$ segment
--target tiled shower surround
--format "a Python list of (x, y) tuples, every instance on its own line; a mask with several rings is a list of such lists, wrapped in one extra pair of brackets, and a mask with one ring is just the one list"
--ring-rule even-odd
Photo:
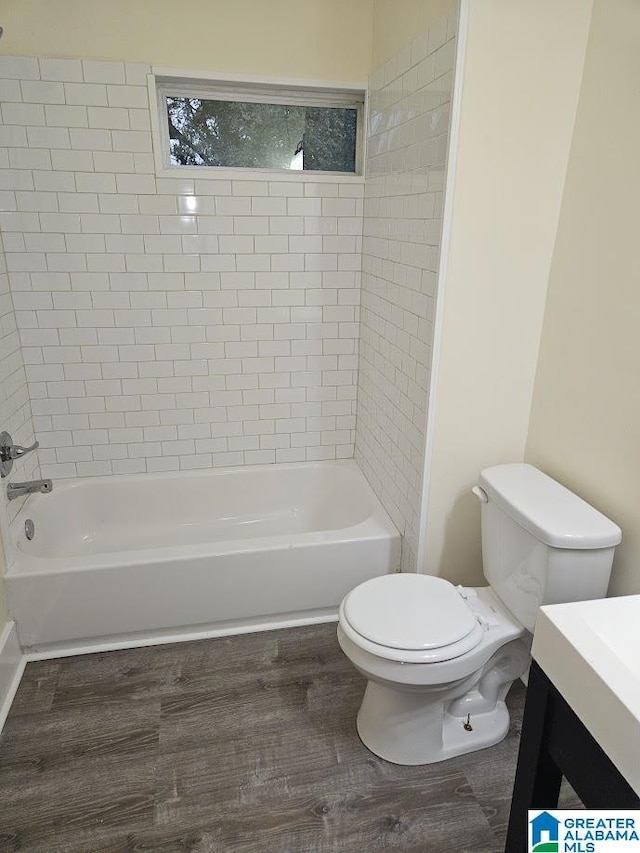
[[(42, 476), (55, 478), (351, 457), (353, 453), (406, 540), (402, 566), (415, 565), (445, 156), (456, 22), (447, 16), (372, 76), (366, 180), (358, 178), (269, 180), (155, 176), (146, 64), (0, 57), (0, 219), (13, 301), (2, 291), (11, 345), (12, 384), (26, 413), (31, 400)], [(25, 369), (19, 362), (15, 315)], [(20, 438), (28, 441), (27, 414)]]
[(63, 477), (351, 457), (354, 439), (363, 182), (157, 179), (153, 162), (147, 84), (148, 65), (5, 57), (0, 60), (1, 225), (38, 439), (43, 476)]
[(456, 39), (457, 7), (376, 72), (369, 81), (370, 108), (365, 196), (361, 302), (361, 329), (355, 457), (403, 536), (402, 569), (415, 570), (421, 505), (428, 392), (432, 356), (433, 326), (441, 234), (444, 180)]

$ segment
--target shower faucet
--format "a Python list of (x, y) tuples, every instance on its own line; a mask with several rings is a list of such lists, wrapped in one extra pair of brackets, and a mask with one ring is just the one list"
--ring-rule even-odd
[[(11, 435), (3, 430), (0, 434), (0, 476), (5, 479), (11, 472), (14, 461), (21, 458), (39, 447), (39, 442), (35, 441), (29, 448), (14, 444)], [(44, 493), (50, 493), (53, 489), (53, 483), (51, 479), (42, 479), (24, 482), (16, 482), (7, 484), (6, 498), (10, 501), (22, 496), (37, 492)]]
[(19, 445), (15, 445), (11, 436), (8, 432), (2, 431), (0, 434), (0, 476), (3, 478), (8, 476), (12, 469), (14, 461), (21, 458), (39, 447), (39, 442), (35, 441), (30, 447), (23, 447)]

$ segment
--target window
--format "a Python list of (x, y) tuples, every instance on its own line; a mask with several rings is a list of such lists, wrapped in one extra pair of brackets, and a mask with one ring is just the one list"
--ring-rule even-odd
[(285, 89), (275, 86), (258, 87), (239, 84), (220, 86), (213, 84), (161, 80), (157, 86), (164, 164), (167, 168), (200, 167), (306, 171), (351, 174), (360, 173), (360, 143), (364, 93), (311, 89)]

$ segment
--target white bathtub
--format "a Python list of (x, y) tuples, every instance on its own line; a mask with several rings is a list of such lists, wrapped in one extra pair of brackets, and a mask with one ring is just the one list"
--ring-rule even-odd
[[(400, 536), (354, 461), (257, 466), (207, 471), (92, 478), (57, 482), (51, 495), (31, 495), (10, 527), (6, 589), (23, 647), (36, 651), (57, 646), (126, 645), (160, 637), (203, 635), (333, 618), (344, 594), (363, 580), (395, 570), (400, 560)], [(28, 517), (35, 523), (35, 538), (28, 542), (23, 528)]]

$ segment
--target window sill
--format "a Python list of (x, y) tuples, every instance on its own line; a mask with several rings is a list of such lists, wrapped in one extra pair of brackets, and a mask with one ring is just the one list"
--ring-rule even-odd
[(193, 180), (217, 180), (286, 182), (321, 183), (360, 184), (364, 183), (364, 175), (360, 174), (331, 173), (325, 172), (250, 169), (238, 168), (196, 166), (179, 166), (175, 167), (156, 167), (156, 177), (164, 179)]

